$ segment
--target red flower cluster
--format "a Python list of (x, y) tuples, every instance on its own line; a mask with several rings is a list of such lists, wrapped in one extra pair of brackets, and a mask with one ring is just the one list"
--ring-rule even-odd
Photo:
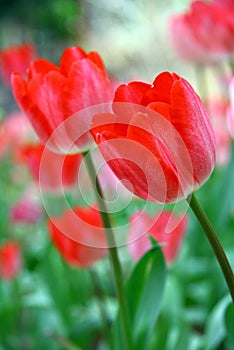
[[(100, 57), (95, 51), (88, 54), (78, 47), (65, 49), (59, 67), (41, 58), (30, 64), (27, 82), (19, 72), (12, 75), (12, 86), (14, 95), (19, 105), (26, 114), (42, 142), (46, 143), (59, 125), (63, 125), (71, 115), (88, 107), (112, 101), (112, 105), (108, 104), (108, 113), (93, 115), (90, 131), (107, 163), (116, 175), (130, 191), (142, 198), (165, 203), (172, 202), (185, 197), (206, 180), (214, 167), (215, 159), (215, 147), (214, 134), (209, 119), (200, 99), (188, 82), (174, 73), (165, 72), (156, 77), (152, 85), (136, 81), (118, 87), (112, 100), (112, 87)], [(107, 254), (107, 245), (100, 212), (93, 208), (78, 208), (65, 210), (60, 217), (51, 217), (47, 225), (53, 242), (65, 260), (71, 265), (81, 267), (89, 266)], [(41, 145), (27, 146), (22, 153), (28, 163), (34, 177), (38, 181), (40, 176), (40, 184), (45, 188), (68, 186), (75, 182), (81, 158), (79, 154), (66, 156), (54, 153)], [(169, 218), (167, 213), (163, 213), (154, 224), (146, 214), (139, 228), (145, 227), (145, 221), (150, 227), (149, 232), (160, 242), (166, 242), (167, 246), (163, 248), (167, 260), (172, 261), (176, 255), (186, 226), (186, 219), (173, 218), (177, 228), (168, 236), (165, 231)], [(137, 251), (138, 258), (149, 247), (148, 237), (142, 237), (131, 246), (132, 252)], [(129, 239), (135, 239), (135, 233), (131, 230)], [(40, 164), (43, 155), (43, 168), (41, 173)], [(137, 243), (141, 243), (140, 249)], [(217, 6), (221, 6), (217, 1)]]
[(176, 51), (183, 59), (205, 63), (213, 62), (229, 56), (229, 55), (234, 53), (234, 2), (231, 0), (221, 1), (223, 0), (203, 1), (197, 0), (192, 2), (191, 7), (188, 12), (180, 15), (174, 16), (171, 20), (170, 32), (172, 40), (172, 43)]

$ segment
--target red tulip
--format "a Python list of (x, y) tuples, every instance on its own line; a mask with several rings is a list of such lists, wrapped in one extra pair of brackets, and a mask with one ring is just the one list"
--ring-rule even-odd
[(80, 163), (82, 159), (81, 154), (69, 154), (65, 155), (53, 152), (43, 145), (44, 144), (32, 144), (26, 145), (20, 149), (17, 155), (18, 159), (26, 163), (29, 169), (34, 180), (39, 184), (41, 189), (48, 191), (59, 190), (63, 191), (65, 187), (66, 188), (73, 186), (77, 183), (78, 179), (78, 174)]
[(93, 208), (85, 208), (78, 207), (64, 211), (61, 217), (52, 217), (48, 222), (48, 230), (55, 246), (68, 264), (78, 267), (86, 267), (90, 266), (107, 254), (105, 235), (101, 218), (99, 211)]
[[(105, 70), (104, 65), (99, 54), (95, 52), (91, 52), (87, 54), (79, 47), (74, 47), (65, 49), (60, 62), (60, 66), (57, 66), (50, 62), (43, 59), (39, 59), (32, 63), (28, 71), (28, 78), (26, 82), (20, 73), (16, 73), (12, 75), (12, 87), (15, 98), (18, 104), (28, 117), (38, 135), (43, 142), (46, 143), (56, 128), (73, 114), (88, 107), (104, 103), (111, 101), (112, 95), (112, 87)], [(60, 139), (61, 144), (63, 141), (64, 135)]]
[(19, 245), (16, 242), (12, 241), (8, 241), (0, 246), (0, 278), (4, 279), (5, 280), (9, 280), (15, 277), (19, 272), (21, 268), (21, 254)]
[(35, 59), (36, 55), (36, 50), (33, 44), (29, 43), (25, 43), (27, 44), (16, 45), (14, 46), (10, 46), (0, 51), (0, 69), (2, 77), (5, 82), (9, 84), (11, 79), (11, 74), (14, 72), (18, 72), (23, 75), (25, 75), (28, 67), (31, 61)]
[(204, 63), (214, 62), (230, 55), (234, 53), (234, 5), (229, 1), (219, 1), (214, 1), (209, 2), (199, 1), (193, 1), (189, 11), (183, 14), (175, 16), (171, 19), (170, 31), (173, 45), (178, 55), (185, 59), (193, 61), (197, 61)]
[[(151, 245), (150, 239), (145, 235), (147, 234), (153, 237), (158, 243), (162, 244), (162, 250), (164, 254), (166, 260), (169, 264), (175, 259), (177, 255), (184, 235), (186, 231), (187, 225), (187, 216), (181, 217), (177, 216), (171, 212), (167, 211), (163, 211), (157, 218), (154, 218), (145, 213), (137, 213), (133, 215), (130, 219), (130, 227), (128, 241), (129, 239), (128, 249), (133, 259), (136, 260), (140, 259), (145, 252), (150, 249)], [(173, 228), (171, 232), (168, 228), (171, 224)]]
[(139, 82), (132, 82), (127, 85), (122, 85), (116, 90), (113, 107), (117, 114), (100, 114), (93, 117), (92, 134), (108, 164), (120, 180), (128, 180), (129, 186), (125, 184), (133, 193), (145, 199), (162, 202), (172, 202), (185, 197), (204, 182), (209, 176), (214, 166), (215, 160), (215, 147), (214, 134), (209, 119), (200, 99), (188, 82), (174, 73), (165, 72), (157, 76), (152, 85)]

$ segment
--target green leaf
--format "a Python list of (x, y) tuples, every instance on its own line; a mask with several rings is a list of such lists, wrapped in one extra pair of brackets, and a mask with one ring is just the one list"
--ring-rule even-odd
[(224, 339), (226, 335), (225, 324), (224, 320), (225, 314), (225, 312), (230, 301), (230, 296), (228, 295), (221, 299), (221, 300), (214, 308), (207, 320), (207, 325), (205, 333), (206, 334), (205, 343), (205, 350), (207, 350), (216, 349), (221, 343)]
[[(166, 276), (166, 268), (163, 255), (159, 247), (155, 246), (144, 255), (135, 267), (127, 282), (126, 288), (126, 292), (130, 315), (131, 326), (132, 330), (134, 345), (134, 350), (141, 350), (148, 349), (150, 339), (161, 308)], [(115, 332), (114, 336), (115, 348), (119, 350), (124, 348), (121, 339), (121, 328), (118, 314), (118, 317), (115, 326)]]
[(232, 350), (233, 349), (234, 339), (234, 306), (232, 303), (227, 307), (225, 315), (225, 322), (227, 334), (227, 348), (228, 350)]

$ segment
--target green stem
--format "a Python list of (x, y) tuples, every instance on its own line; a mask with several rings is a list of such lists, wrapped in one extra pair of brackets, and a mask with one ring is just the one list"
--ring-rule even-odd
[(234, 304), (234, 277), (233, 272), (226, 255), (213, 228), (207, 216), (194, 194), (192, 194), (187, 200), (190, 206), (198, 220), (204, 231), (212, 247), (221, 268), (224, 276), (232, 298)]
[(91, 156), (89, 152), (84, 152), (83, 155), (88, 172), (93, 185), (103, 224), (105, 230), (109, 253), (113, 274), (117, 296), (119, 304), (122, 329), (124, 340), (126, 350), (133, 350), (133, 344), (132, 335), (130, 331), (131, 327), (128, 306), (125, 293), (123, 282), (122, 271), (119, 259), (113, 231), (112, 232), (110, 218), (107, 211), (103, 195), (98, 179), (96, 175), (96, 171), (92, 161)]

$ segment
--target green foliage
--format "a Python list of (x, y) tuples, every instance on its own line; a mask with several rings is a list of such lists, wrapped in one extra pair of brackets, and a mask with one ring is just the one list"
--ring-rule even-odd
[[(148, 345), (161, 308), (161, 304), (163, 295), (166, 276), (166, 269), (163, 255), (159, 247), (155, 246), (144, 255), (135, 267), (127, 282), (126, 289), (127, 298), (130, 316), (131, 328), (134, 341), (134, 349), (139, 350), (148, 349)], [(119, 350), (124, 348), (122, 342), (123, 338), (118, 316), (115, 327), (114, 344), (114, 349)]]

